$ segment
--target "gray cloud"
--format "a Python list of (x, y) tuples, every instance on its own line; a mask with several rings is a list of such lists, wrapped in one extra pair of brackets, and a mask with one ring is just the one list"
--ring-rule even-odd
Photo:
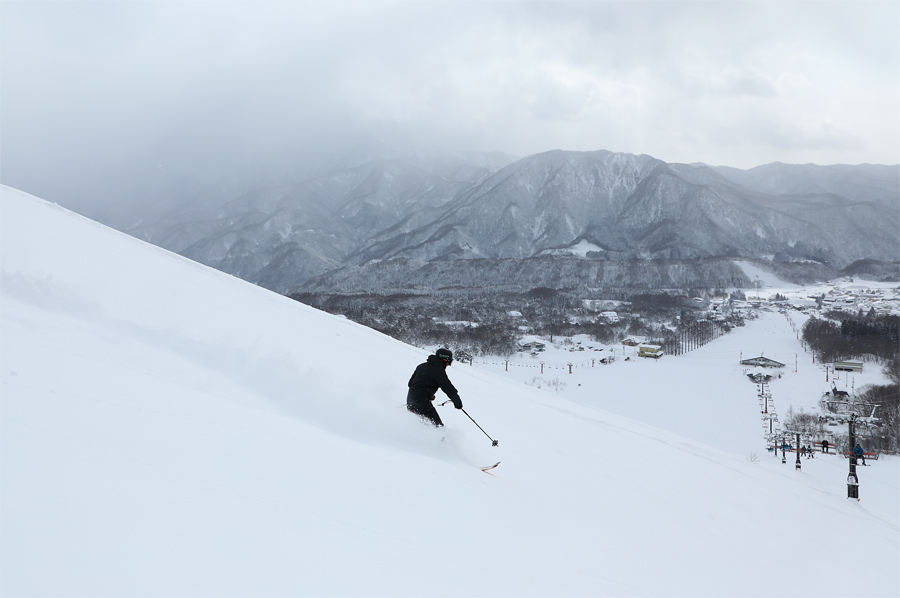
[(403, 144), (528, 154), (557, 148), (647, 153), (668, 161), (700, 161), (746, 167), (774, 161), (832, 163), (897, 163), (900, 152), (900, 49), (897, 2), (459, 2), (299, 3), (271, 2), (4, 2), (2, 6), (2, 101), (0, 105), (3, 182), (64, 203), (153, 198), (180, 181), (219, 185), (225, 195), (249, 178), (280, 177), (316, 157), (371, 144)]

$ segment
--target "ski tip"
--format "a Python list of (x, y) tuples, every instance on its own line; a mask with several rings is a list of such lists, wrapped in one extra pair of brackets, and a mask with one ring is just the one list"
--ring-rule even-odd
[(486, 466), (479, 468), (483, 471), (486, 472), (497, 467), (500, 463), (500, 461), (492, 465)]

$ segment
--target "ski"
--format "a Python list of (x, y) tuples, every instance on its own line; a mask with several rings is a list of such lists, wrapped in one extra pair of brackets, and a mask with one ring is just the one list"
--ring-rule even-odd
[(501, 462), (498, 462), (494, 464), (489, 466), (482, 467), (480, 468), (482, 471), (487, 473), (488, 471), (493, 469), (497, 467), (500, 463)]

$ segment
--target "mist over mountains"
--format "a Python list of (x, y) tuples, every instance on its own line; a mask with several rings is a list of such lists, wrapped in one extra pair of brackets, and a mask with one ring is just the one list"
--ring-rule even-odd
[(278, 292), (393, 292), (400, 290), (472, 289), (521, 290), (542, 286), (554, 288), (647, 288), (749, 286), (750, 282), (734, 262), (734, 258), (761, 260), (791, 279), (820, 278), (849, 267), (866, 270), (875, 278), (896, 277), (900, 245), (900, 170), (894, 165), (827, 166), (771, 164), (748, 170), (693, 164), (670, 164), (646, 155), (555, 150), (518, 159), (502, 154), (430, 153), (354, 156), (298, 183), (258, 189), (223, 203), (188, 202), (155, 221), (125, 231), (190, 258)]

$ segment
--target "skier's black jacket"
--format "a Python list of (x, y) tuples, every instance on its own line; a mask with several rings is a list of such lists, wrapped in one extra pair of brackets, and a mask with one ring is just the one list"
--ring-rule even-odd
[(456, 408), (461, 409), (462, 405), (458, 392), (450, 381), (446, 373), (446, 365), (435, 355), (430, 355), (425, 363), (420, 364), (413, 373), (408, 383), (409, 389), (407, 397), (407, 405), (414, 407), (429, 407), (439, 387), (450, 398)]

